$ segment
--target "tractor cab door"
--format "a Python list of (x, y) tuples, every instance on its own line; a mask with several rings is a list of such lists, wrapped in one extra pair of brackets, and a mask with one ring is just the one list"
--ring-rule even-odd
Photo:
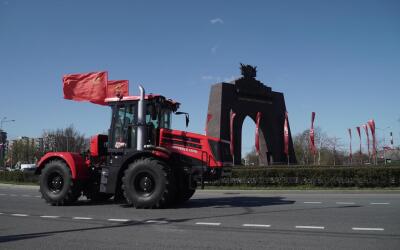
[(109, 149), (115, 150), (136, 149), (137, 137), (137, 103), (118, 103), (112, 107), (113, 111), (112, 120), (109, 136), (110, 140)]

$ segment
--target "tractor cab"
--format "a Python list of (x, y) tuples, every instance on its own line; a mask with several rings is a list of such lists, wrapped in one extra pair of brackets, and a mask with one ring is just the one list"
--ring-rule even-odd
[(108, 147), (108, 151), (135, 150), (139, 149), (138, 140), (138, 136), (140, 128), (143, 128), (144, 134), (143, 132), (139, 141), (143, 141), (143, 145), (148, 145), (159, 146), (160, 128), (171, 129), (171, 119), (172, 113), (176, 111), (179, 107), (179, 103), (169, 99), (167, 99), (163, 96), (150, 94), (144, 96), (143, 106), (144, 110), (143, 118), (140, 120), (139, 108), (140, 96), (129, 96), (121, 98), (108, 98), (106, 101), (112, 109), (111, 125), (109, 130)]

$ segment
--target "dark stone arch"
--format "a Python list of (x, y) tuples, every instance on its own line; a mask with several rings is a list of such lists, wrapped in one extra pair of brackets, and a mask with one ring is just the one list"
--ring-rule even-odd
[[(233, 126), (234, 136), (234, 142), (235, 164), (241, 164), (242, 126), (245, 118), (248, 116), (256, 123), (257, 112), (261, 112), (261, 118), (259, 128), (259, 133), (260, 149), (259, 162), (263, 165), (268, 165), (272, 163), (283, 163), (287, 162), (287, 158), (284, 152), (283, 129), (286, 108), (283, 93), (273, 91), (253, 77), (242, 77), (229, 83), (219, 83), (212, 85), (211, 89), (208, 110), (208, 114), (212, 116), (207, 125), (207, 135), (230, 141), (230, 111), (232, 110), (236, 115)], [(290, 163), (296, 162), (289, 125), (289, 147)]]

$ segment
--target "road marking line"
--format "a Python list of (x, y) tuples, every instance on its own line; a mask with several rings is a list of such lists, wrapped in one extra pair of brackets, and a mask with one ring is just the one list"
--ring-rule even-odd
[(41, 196), (40, 196), (34, 196), (32, 197), (41, 198)]
[(58, 218), (61, 216), (49, 216), (43, 215), (45, 216), (39, 216), (42, 218)]
[(390, 205), (390, 203), (382, 202), (381, 203), (377, 202), (373, 202), (369, 204), (374, 205)]
[(336, 202), (336, 204), (347, 205), (353, 205), (356, 203), (352, 202)]
[(259, 224), (244, 224), (241, 226), (246, 227), (271, 227), (271, 225)]
[(325, 229), (325, 227), (321, 226), (295, 226), (295, 228), (302, 229)]
[(353, 227), (352, 230), (368, 231), (384, 231), (384, 228), (365, 228)]
[(11, 214), (12, 216), (25, 217), (29, 215), (26, 214)]
[(22, 195), (22, 197), (31, 197), (31, 195)]
[(131, 220), (127, 219), (107, 219), (108, 221), (121, 222), (127, 222)]
[(7, 194), (0, 193), (0, 196), (6, 196)]
[(169, 222), (167, 221), (153, 220), (147, 220), (146, 223), (150, 223), (165, 224)]
[(4, 214), (5, 213), (1, 213), (0, 211), (0, 215)]
[(10, 194), (9, 196), (16, 197), (18, 195), (14, 194)]
[(320, 204), (323, 202), (303, 202), (306, 204)]
[(197, 222), (194, 224), (199, 225), (204, 225), (217, 226), (221, 225), (221, 223), (207, 222)]
[(86, 217), (74, 217), (71, 219), (82, 220), (90, 220), (94, 218)]

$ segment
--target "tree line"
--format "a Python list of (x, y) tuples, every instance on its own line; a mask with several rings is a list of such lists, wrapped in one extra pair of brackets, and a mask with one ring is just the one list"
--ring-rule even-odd
[(11, 141), (9, 143), (8, 149), (5, 158), (6, 166), (15, 166), (16, 164), (31, 163), (35, 163), (45, 154), (52, 151), (65, 152), (83, 152), (87, 150), (89, 145), (89, 139), (85, 138), (85, 136), (79, 132), (71, 125), (63, 129), (45, 130), (39, 138), (33, 138), (23, 137), (19, 139)]

